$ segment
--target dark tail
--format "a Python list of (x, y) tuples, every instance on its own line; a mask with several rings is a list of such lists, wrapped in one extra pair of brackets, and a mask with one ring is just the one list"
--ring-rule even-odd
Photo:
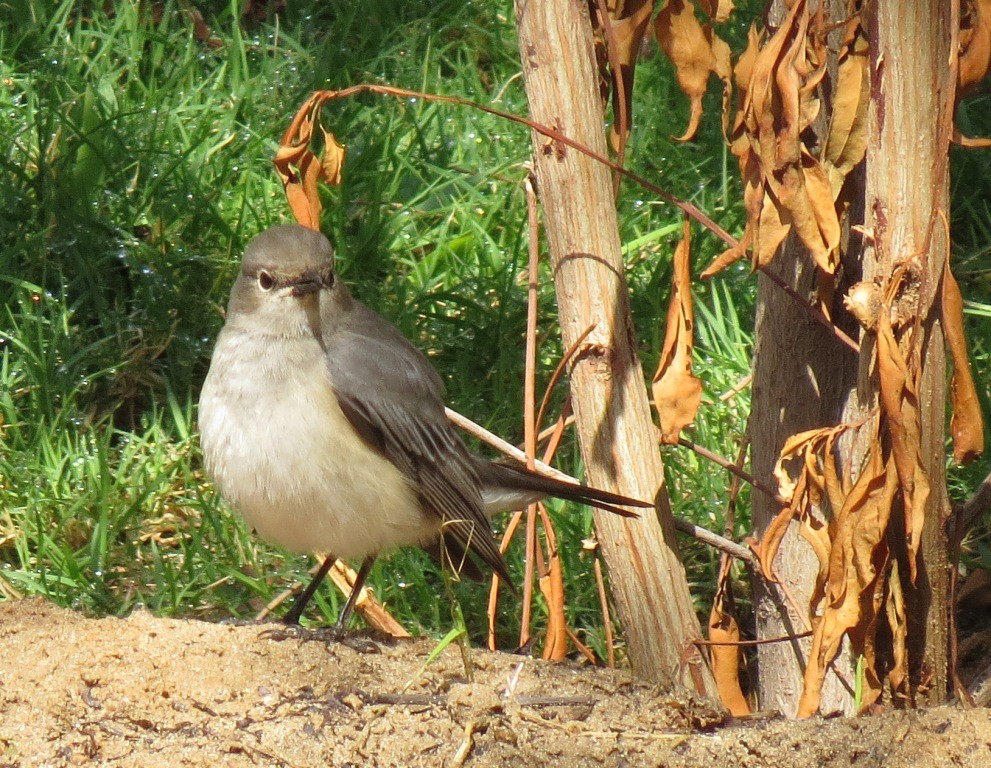
[(550, 496), (595, 507), (625, 517), (638, 517), (638, 513), (623, 509), (619, 505), (643, 508), (653, 508), (653, 503), (631, 498), (593, 487), (562, 481), (532, 472), (521, 465), (496, 462), (480, 462), (478, 469), (480, 478), (484, 484), (532, 493), (537, 497)]

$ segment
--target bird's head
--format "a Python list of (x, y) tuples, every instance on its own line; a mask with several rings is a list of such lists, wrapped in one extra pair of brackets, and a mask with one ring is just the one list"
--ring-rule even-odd
[(254, 330), (277, 336), (291, 336), (313, 331), (319, 317), (342, 307), (349, 299), (346, 289), (338, 283), (334, 270), (334, 251), (327, 238), (317, 231), (296, 224), (274, 226), (252, 239), (245, 251), (240, 272), (231, 293), (227, 318), (228, 323), (250, 322)]

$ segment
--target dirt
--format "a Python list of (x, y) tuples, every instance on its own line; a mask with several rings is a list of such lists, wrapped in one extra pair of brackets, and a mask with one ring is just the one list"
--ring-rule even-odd
[(432, 661), (433, 641), (371, 642), (359, 635), (345, 643), (328, 641), (324, 632), (308, 630), (287, 637), (276, 624), (219, 624), (159, 618), (140, 611), (127, 618), (91, 619), (37, 600), (0, 603), (0, 766), (64, 766), (106, 763), (123, 766), (529, 766), (744, 766), (867, 766), (991, 766), (991, 709), (941, 708), (923, 712), (892, 711), (875, 717), (791, 722), (776, 718), (731, 723), (719, 710), (684, 691), (672, 691), (634, 681), (628, 673), (472, 650), (473, 681), (468, 681), (460, 650), (448, 646)]

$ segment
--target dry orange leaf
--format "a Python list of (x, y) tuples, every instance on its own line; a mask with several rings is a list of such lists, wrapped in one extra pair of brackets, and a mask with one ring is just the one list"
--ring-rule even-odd
[[(751, 27), (747, 51), (739, 59), (734, 76), (742, 96), (731, 137), (731, 149), (739, 158), (748, 222), (742, 239), (752, 246), (754, 268), (767, 266), (792, 228), (823, 271), (830, 274), (836, 269), (840, 229), (829, 174), (803, 143), (803, 133), (817, 116), (820, 106), (814, 92), (825, 73), (825, 55), (822, 41), (824, 16), (817, 12), (811, 28), (806, 0), (796, 1), (777, 30), (758, 51), (760, 36)], [(742, 243), (724, 252), (702, 273), (705, 278), (742, 256)]]
[[(807, 11), (805, 1), (800, 0), (790, 11), (777, 30), (759, 51), (753, 61), (750, 78), (741, 110), (743, 114), (742, 124), (748, 135), (750, 144), (759, 157), (766, 173), (777, 167), (778, 150), (777, 146), (778, 136), (777, 123), (784, 130), (788, 120), (780, 113), (787, 110), (781, 106), (782, 94), (778, 93), (776, 73), (780, 60), (798, 37), (797, 25), (801, 26), (803, 33), (807, 25)], [(790, 95), (797, 100), (797, 93)]]
[(734, 9), (734, 4), (733, 0), (699, 0), (699, 5), (703, 11), (713, 22), (720, 23), (726, 20)]
[(539, 588), (547, 603), (548, 611), (544, 650), (541, 657), (546, 660), (560, 661), (565, 659), (567, 655), (567, 625), (565, 617), (565, 601), (563, 575), (561, 567), (560, 558), (555, 553), (547, 564), (547, 573), (539, 577), (538, 582)]
[(798, 519), (803, 525), (798, 532), (809, 541), (819, 559), (821, 571), (825, 571), (831, 545), (828, 532), (809, 513), (810, 507), (821, 505), (824, 497), (828, 497), (834, 511), (840, 509), (846, 497), (838, 498), (836, 489), (839, 485), (834, 464), (833, 446), (836, 439), (847, 429), (847, 424), (809, 430), (790, 436), (782, 447), (774, 471), (779, 494), (790, 501), (789, 506), (783, 508), (765, 530), (756, 548), (756, 554), (764, 577), (771, 581), (777, 580), (773, 570), (773, 560), (792, 520)]
[[(816, 583), (813, 595), (820, 595), (824, 594), (828, 576), (828, 569), (832, 545), (828, 526), (820, 520), (811, 515), (807, 515), (800, 521), (799, 533), (810, 546), (817, 559), (819, 568), (816, 579)], [(828, 464), (832, 464), (831, 460)]]
[(760, 52), (764, 36), (763, 30), (758, 31), (756, 24), (752, 23), (748, 31), (748, 45), (738, 60), (734, 72), (735, 84), (740, 94), (740, 117), (744, 114), (743, 106), (751, 81), (756, 60)]
[(909, 679), (908, 652), (907, 648), (908, 626), (904, 596), (899, 575), (897, 560), (892, 560), (890, 576), (888, 580), (889, 592), (885, 608), (888, 622), (892, 636), (892, 667), (888, 674), (888, 682), (895, 693), (905, 692)]
[(761, 159), (767, 169), (777, 168), (798, 163), (802, 147), (799, 133), (808, 124), (803, 118), (808, 108), (803, 109), (802, 98), (803, 83), (809, 72), (806, 51), (808, 20), (807, 4), (801, 3), (793, 8), (790, 26), (783, 26), (775, 36), (781, 35), (782, 49), (780, 55), (768, 60), (770, 79), (766, 88), (757, 93), (768, 98), (767, 102), (755, 102), (755, 108), (760, 110), (758, 118), (763, 127), (765, 120), (774, 129), (761, 131), (758, 137), (761, 150)]
[(897, 473), (892, 462), (883, 462), (880, 441), (875, 436), (860, 477), (852, 487), (836, 517), (822, 615), (815, 620), (813, 642), (806, 666), (803, 690), (798, 709), (798, 717), (809, 717), (818, 711), (826, 671), (838, 653), (844, 636), (862, 621), (864, 608), (873, 609), (873, 600), (864, 600), (864, 594), (875, 595), (874, 584), (880, 573), (879, 562), (887, 563), (885, 533), (898, 483)]
[[(605, 42), (610, 48), (608, 55), (613, 101), (613, 123), (610, 133), (610, 141), (614, 151), (620, 152), (628, 137), (632, 123), (632, 95), (635, 69), (643, 39), (648, 29), (653, 7), (653, 0), (631, 0), (623, 3), (608, 2), (608, 14), (611, 29)], [(619, 71), (613, 71), (617, 66)]]
[(658, 367), (652, 382), (652, 391), (660, 422), (662, 443), (677, 444), (679, 432), (693, 421), (701, 401), (702, 382), (692, 374), (694, 310), (691, 292), (690, 247), (690, 225), (686, 218), (683, 227), (683, 237), (675, 251), (673, 263), (672, 289), (666, 323), (665, 339)]
[(734, 615), (726, 607), (727, 603), (726, 596), (731, 583), (730, 579), (732, 562), (730, 556), (724, 554), (721, 558), (716, 592), (708, 623), (708, 637), (714, 643), (710, 647), (711, 664), (720, 698), (725, 707), (736, 717), (750, 713), (750, 706), (740, 686), (740, 630)]
[(709, 617), (708, 630), (709, 640), (716, 644), (711, 646), (711, 659), (713, 674), (722, 704), (735, 716), (750, 714), (750, 706), (740, 686), (739, 664), (740, 654), (739, 646), (735, 644), (740, 641), (739, 625), (731, 614), (725, 613), (721, 602), (714, 605)]
[(750, 714), (751, 710), (748, 702), (740, 686), (739, 675), (739, 646), (732, 644), (740, 641), (739, 627), (734, 617), (730, 615), (719, 613), (714, 608), (710, 615), (708, 631), (709, 639), (716, 644), (711, 647), (711, 661), (713, 673), (721, 702), (734, 717)]
[(920, 407), (917, 394), (918, 362), (910, 368), (895, 338), (888, 312), (882, 312), (879, 319), (877, 338), (877, 357), (881, 403), (891, 440), (891, 450), (903, 497), (910, 578), (914, 584), (916, 573), (916, 557), (919, 548), (925, 515), (925, 506), (930, 490), (929, 480), (922, 461)]
[(843, 44), (838, 56), (836, 83), (833, 94), (832, 112), (822, 157), (824, 166), (829, 176), (834, 200), (838, 195), (846, 176), (864, 157), (867, 144), (867, 108), (869, 103), (870, 89), (868, 66), (868, 44), (858, 16), (853, 17), (848, 23)]
[(885, 615), (882, 611), (889, 593), (888, 582), (892, 577), (892, 568), (897, 574), (897, 561), (892, 558), (886, 542), (883, 546), (879, 546), (875, 552), (876, 566), (877, 573), (883, 576), (874, 579), (869, 588), (861, 595), (862, 614), (859, 623), (848, 631), (853, 652), (862, 658), (861, 693), (860, 712), (868, 711), (881, 696), (883, 690), (877, 667), (877, 648), (880, 622)]
[(701, 279), (708, 279), (728, 266), (745, 257), (748, 249), (752, 246), (753, 240), (753, 235), (752, 228), (748, 227), (736, 245), (726, 250), (714, 259), (700, 274)]
[(978, 83), (987, 75), (991, 61), (991, 0), (965, 0), (961, 9), (961, 28), (959, 38), (960, 51), (958, 65), (958, 86), (961, 91), (965, 91)]
[(320, 159), (321, 163), (321, 176), (325, 182), (333, 186), (338, 186), (341, 182), (343, 165), (346, 155), (346, 147), (338, 142), (333, 134), (321, 128), (324, 139), (324, 148)]
[(723, 84), (722, 115), (721, 119), (724, 138), (728, 138), (731, 102), (732, 98), (733, 80), (732, 53), (729, 45), (716, 34), (712, 28), (707, 26), (704, 31), (713, 55), (714, 66), (713, 71), (719, 77)]
[[(743, 257), (754, 244), (755, 232), (764, 200), (764, 185), (759, 166), (752, 156), (748, 137), (743, 126), (745, 113), (743, 106), (747, 101), (753, 68), (763, 37), (763, 32), (758, 32), (755, 24), (751, 24), (748, 35), (748, 47), (740, 57), (733, 71), (733, 77), (738, 95), (739, 107), (733, 120), (732, 129), (727, 139), (731, 146), (731, 151), (738, 156), (744, 187), (744, 199), (748, 221), (743, 235), (737, 243), (715, 258), (701, 273), (701, 279), (707, 279)], [(723, 124), (724, 128), (729, 122), (728, 107), (724, 100)], [(729, 90), (724, 87), (724, 94)]]
[[(785, 210), (780, 219), (783, 224), (790, 224), (794, 229), (822, 271), (831, 274), (835, 269), (838, 262), (837, 248), (841, 231), (828, 175), (820, 163), (802, 146), (798, 163), (788, 165), (781, 173), (781, 181), (778, 183), (775, 173), (767, 177), (768, 186)], [(762, 258), (770, 259), (773, 251)]]
[(674, 65), (679, 86), (691, 102), (689, 122), (683, 135), (675, 139), (685, 141), (695, 137), (703, 110), (702, 99), (705, 94), (710, 73), (716, 71), (719, 64), (704, 30), (695, 15), (695, 8), (691, 0), (668, 0), (654, 21), (655, 34), (661, 47)]
[[(774, 570), (774, 560), (791, 523), (795, 518), (801, 515), (804, 508), (803, 498), (800, 494), (789, 506), (783, 508), (768, 525), (756, 546), (755, 552), (763, 578), (769, 582), (776, 583), (778, 579)], [(804, 477), (801, 483), (804, 487)]]
[(953, 367), (950, 383), (950, 393), (952, 408), (950, 426), (955, 460), (966, 465), (980, 457), (984, 450), (984, 432), (983, 415), (972, 375), (964, 330), (963, 301), (959, 287), (952, 273), (947, 259), (945, 265), (942, 292), (942, 324), (945, 341), (950, 351)]
[(310, 148), (321, 106), (330, 96), (330, 92), (322, 91), (316, 93), (303, 104), (283, 136), (273, 162), (284, 187), (292, 213), (300, 224), (319, 231), (322, 206), (319, 196), (318, 182), (322, 180), (329, 184), (339, 184), (341, 168), (344, 160), (345, 148), (337, 142), (333, 135), (321, 129), (324, 139), (323, 158), (318, 158)]
[(830, 444), (836, 432), (836, 427), (813, 429), (794, 434), (787, 438), (780, 451), (773, 473), (777, 481), (779, 494), (788, 499), (794, 499), (798, 485), (798, 480), (792, 477), (787, 468), (793, 460), (799, 459), (802, 472), (806, 471), (809, 463), (806, 457), (819, 451), (824, 443)]

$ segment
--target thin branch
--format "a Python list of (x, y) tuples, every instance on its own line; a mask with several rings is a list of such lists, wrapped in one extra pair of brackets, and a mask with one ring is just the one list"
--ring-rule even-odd
[(756, 568), (758, 564), (752, 551), (747, 547), (681, 518), (673, 517), (674, 525), (676, 530), (716, 549), (743, 561)]
[[(469, 434), (487, 444), (499, 452), (526, 465), (527, 459), (524, 451), (486, 429), (477, 423), (448, 407), (445, 411), (448, 418), (451, 422)], [(574, 478), (549, 465), (537, 460), (534, 467), (535, 471), (553, 478), (574, 482), (578, 482)]]
[[(674, 525), (677, 530), (715, 548), (753, 564), (753, 555), (746, 547), (680, 518), (674, 517)], [(456, 411), (446, 407), (446, 414), (450, 421), (460, 428), (504, 454), (523, 463), (527, 460), (524, 452)], [(572, 483), (581, 483), (577, 479), (537, 459), (534, 463), (534, 470), (549, 477)], [(747, 474), (744, 479), (750, 480)]]
[(813, 319), (821, 325), (838, 340), (856, 354), (860, 353), (860, 345), (828, 319), (822, 311), (807, 300), (793, 288), (785, 282), (783, 278), (769, 268), (763, 266), (759, 268), (764, 275), (778, 286), (782, 291), (805, 309)]
[[(537, 426), (543, 423), (549, 406), (550, 398), (557, 383), (567, 366), (576, 354), (587, 336), (595, 329), (594, 322), (575, 340), (559, 361), (547, 384), (536, 421)], [(537, 439), (538, 443), (542, 441), (547, 430), (538, 434)], [(554, 427), (548, 429), (553, 432)]]
[(778, 494), (775, 490), (736, 465), (703, 447), (685, 438), (679, 438), (678, 444), (717, 464), (728, 471), (764, 493), (777, 503), (786, 507), (790, 502)]
[[(312, 95), (309, 102), (319, 99), (313, 111), (319, 108), (321, 102), (368, 92), (405, 98), (415, 98), (473, 108), (498, 117), (527, 126), (536, 132), (587, 156), (617, 172), (681, 210), (731, 247), (737, 245), (737, 240), (696, 206), (675, 196), (610, 159), (594, 151), (555, 129), (524, 117), (468, 100), (453, 96), (427, 93), (389, 86), (364, 83), (339, 90), (321, 90)], [(281, 144), (287, 145), (286, 139), (293, 137), (291, 131), (298, 127), (295, 123), (287, 132)]]
[(601, 559), (596, 551), (594, 555), (594, 570), (596, 578), (597, 590), (600, 602), (600, 607), (604, 620), (604, 625), (605, 641), (607, 652), (607, 663), (609, 668), (615, 668), (615, 648), (612, 624), (608, 602), (608, 596), (606, 592), (601, 564)]
[[(524, 181), (528, 219), (528, 278), (524, 386), (524, 437), (528, 468), (533, 470), (536, 457), (536, 433), (539, 424), (536, 420), (536, 369), (539, 262), (539, 226), (536, 195), (532, 175)], [(519, 647), (525, 646), (529, 639), (537, 549), (535, 504), (529, 504), (526, 510), (525, 562), (523, 604), (520, 630)]]

